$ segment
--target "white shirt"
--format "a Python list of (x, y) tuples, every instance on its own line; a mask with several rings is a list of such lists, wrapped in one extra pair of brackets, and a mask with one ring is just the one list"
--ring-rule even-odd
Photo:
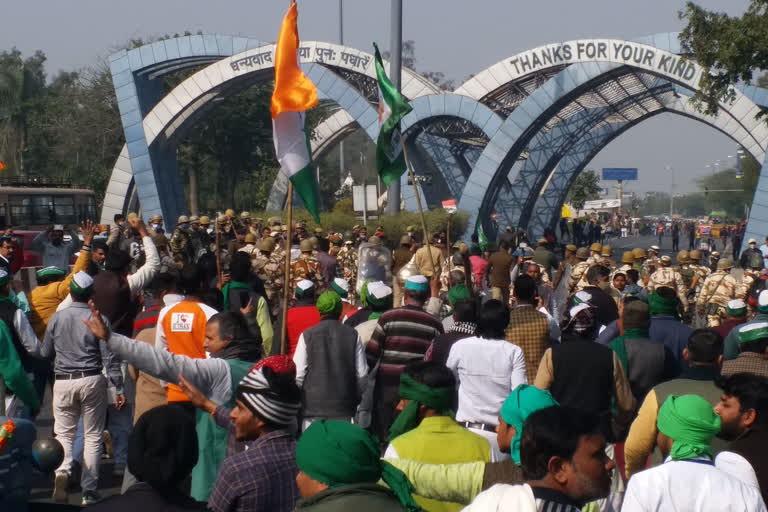
[(523, 351), (519, 347), (504, 340), (480, 338), (474, 336), (458, 340), (451, 348), (446, 365), (453, 372), (459, 384), (459, 399), (456, 420), (460, 422), (468, 421), (496, 425), (501, 407), (504, 401), (515, 388), (521, 384), (527, 384), (526, 367)]
[(745, 483), (754, 487), (759, 491), (760, 486), (754, 469), (747, 459), (735, 452), (724, 451), (717, 454), (715, 461), (715, 467), (738, 478)]
[(766, 511), (760, 492), (755, 488), (710, 464), (687, 461), (673, 461), (669, 457), (663, 464), (636, 474), (630, 479), (623, 501), (622, 512), (648, 511), (679, 512), (689, 512), (712, 511), (725, 512)]
[[(293, 358), (297, 370), (296, 375), (296, 384), (301, 388), (307, 372), (308, 366), (306, 343), (302, 333), (299, 338)], [(358, 382), (358, 390), (361, 391), (362, 383), (368, 373), (368, 367), (365, 355), (365, 348), (358, 334), (356, 343), (355, 360), (356, 375)]]

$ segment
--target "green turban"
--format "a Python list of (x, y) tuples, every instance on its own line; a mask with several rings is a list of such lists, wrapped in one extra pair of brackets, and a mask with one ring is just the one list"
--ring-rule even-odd
[(467, 299), (470, 297), (469, 291), (464, 283), (459, 283), (451, 288), (448, 292), (448, 300), (453, 307), (459, 301)]
[(371, 280), (366, 280), (361, 287), (360, 297), (361, 303), (363, 307), (367, 307), (368, 305), (368, 292), (367, 288), (369, 283), (374, 282)]
[(350, 484), (375, 483), (382, 479), (391, 489), (407, 512), (416, 512), (422, 510), (412, 497), (413, 487), (405, 475), (393, 466), (380, 459), (380, 447), (377, 439), (361, 428), (346, 422), (321, 419), (315, 422), (303, 433), (296, 446), (296, 463), (299, 469), (311, 478), (334, 488)]
[(668, 315), (678, 317), (678, 307), (679, 299), (676, 297), (669, 299), (663, 297), (655, 292), (650, 294), (648, 298), (649, 312), (651, 316), (660, 315)]
[(510, 453), (513, 460), (516, 464), (520, 465), (520, 450), (523, 427), (525, 421), (529, 415), (539, 410), (549, 407), (559, 405), (557, 401), (553, 398), (549, 391), (539, 389), (533, 386), (521, 384), (508, 396), (502, 406), (500, 414), (501, 418), (509, 425), (515, 427), (516, 431), (515, 436), (512, 440)]
[(673, 460), (687, 460), (705, 455), (712, 456), (711, 441), (714, 436), (720, 432), (721, 420), (712, 407), (705, 399), (697, 395), (675, 396), (671, 395), (658, 410), (657, 429), (674, 441), (670, 454)]
[(419, 423), (418, 411), (420, 404), (439, 411), (444, 415), (453, 415), (452, 408), (455, 396), (455, 386), (445, 387), (430, 387), (425, 384), (418, 382), (405, 373), (400, 375), (399, 392), (400, 398), (409, 400), (408, 405), (399, 414), (388, 432), (391, 440), (417, 427)]
[(342, 310), (342, 302), (339, 294), (334, 291), (324, 291), (317, 300), (316, 306), (321, 316), (332, 316), (340, 317)]

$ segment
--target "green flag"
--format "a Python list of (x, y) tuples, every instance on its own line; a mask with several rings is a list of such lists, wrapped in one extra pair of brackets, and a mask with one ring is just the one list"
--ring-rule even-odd
[(399, 128), (401, 119), (413, 109), (403, 98), (386, 75), (379, 50), (374, 42), (375, 56), (375, 63), (378, 81), (379, 105), (379, 123), (380, 131), (377, 141), (376, 156), (377, 170), (383, 183), (388, 186), (397, 181), (406, 170), (406, 164), (401, 141)]
[(485, 251), (488, 245), (488, 240), (484, 232), (483, 228), (482, 223), (478, 223), (477, 226), (478, 241), (482, 251)]

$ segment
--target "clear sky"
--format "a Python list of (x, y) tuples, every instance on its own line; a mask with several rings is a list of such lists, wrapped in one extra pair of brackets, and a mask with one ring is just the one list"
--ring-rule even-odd
[[(647, 0), (640, 2), (625, 0), (535, 0), (526, 2), (510, 0), (404, 0), (403, 38), (415, 40), (418, 70), (441, 71), (458, 82), (512, 54), (543, 44), (579, 38), (604, 37), (630, 39), (654, 33), (676, 31), (683, 26), (676, 13), (685, 3), (681, 0)], [(0, 32), (0, 50), (16, 46), (26, 55), (40, 49), (47, 53), (49, 74), (89, 66), (132, 38), (143, 38), (186, 31), (236, 34), (274, 41), (288, 1), (266, 0), (132, 0), (123, 2), (104, 0), (2, 0), (3, 28)], [(678, 192), (695, 190), (695, 179), (710, 171), (705, 166), (735, 153), (736, 146), (730, 139), (703, 124), (667, 114), (646, 121), (614, 141), (591, 162), (589, 168), (616, 167), (639, 167), (641, 180), (627, 188), (634, 191), (669, 190), (670, 178), (665, 166), (674, 168)], [(344, 43), (368, 51), (375, 40), (384, 48), (389, 46), (390, 4), (388, 0), (344, 0)], [(338, 0), (299, 0), (301, 39), (338, 41)], [(699, 5), (738, 16), (747, 8), (748, 0), (699, 0)]]

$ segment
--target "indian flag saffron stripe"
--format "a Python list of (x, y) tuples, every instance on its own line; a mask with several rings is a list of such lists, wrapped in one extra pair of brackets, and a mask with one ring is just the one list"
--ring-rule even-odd
[(406, 170), (406, 163), (400, 137), (400, 120), (413, 109), (403, 98), (389, 79), (384, 69), (381, 56), (377, 46), (374, 42), (375, 56), (375, 63), (378, 81), (379, 101), (379, 121), (380, 131), (377, 141), (376, 156), (377, 170), (383, 183), (388, 186), (397, 181)]
[(317, 88), (299, 68), (297, 54), (299, 43), (297, 24), (298, 13), (296, 3), (292, 2), (283, 22), (275, 50), (275, 86), (271, 103), (271, 112), (273, 123), (273, 137), (277, 158), (282, 170), (290, 180), (309, 212), (319, 222), (318, 201), (318, 189), (312, 166), (311, 152), (306, 124), (306, 111), (318, 104)]

